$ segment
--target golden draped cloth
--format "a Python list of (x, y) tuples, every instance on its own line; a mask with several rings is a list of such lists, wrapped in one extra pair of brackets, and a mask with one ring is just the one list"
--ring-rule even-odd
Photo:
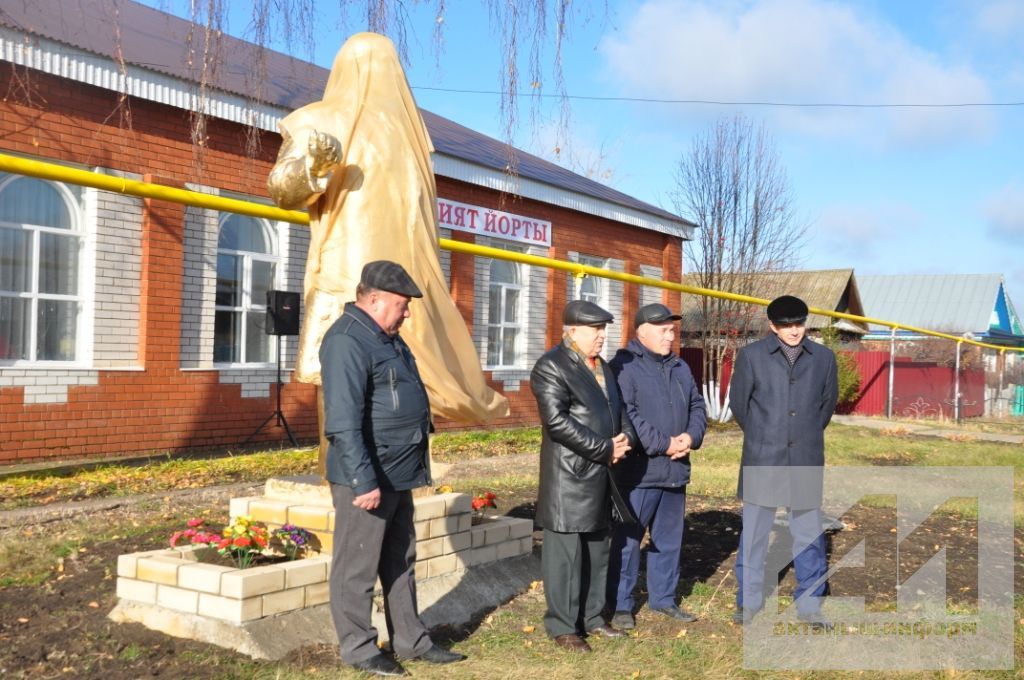
[[(400, 332), (416, 358), (434, 414), (467, 423), (483, 423), (508, 414), (507, 400), (486, 385), (479, 358), (463, 319), (451, 297), (440, 263), (436, 214), (436, 187), (431, 160), (432, 144), (391, 40), (377, 34), (360, 32), (347, 40), (336, 56), (322, 99), (296, 110), (279, 123), (284, 142), (267, 184), (273, 197), (284, 207), (309, 207), (311, 237), (305, 275), (305, 319), (301, 331), (295, 377), (300, 382), (320, 383), (319, 347), (325, 333), (342, 312), (344, 303), (353, 299), (363, 265), (383, 258), (403, 265), (425, 296), (411, 301), (411, 315)], [(310, 136), (316, 132), (330, 134), (341, 144), (340, 161), (324, 187), (309, 176), (305, 166)]]

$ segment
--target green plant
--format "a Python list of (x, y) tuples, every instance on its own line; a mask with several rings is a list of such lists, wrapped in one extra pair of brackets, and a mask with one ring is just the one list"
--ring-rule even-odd
[(838, 404), (845, 404), (855, 401), (859, 395), (861, 378), (856, 361), (851, 353), (840, 350), (839, 331), (831, 325), (821, 331), (822, 344), (834, 351), (836, 355), (838, 374)]

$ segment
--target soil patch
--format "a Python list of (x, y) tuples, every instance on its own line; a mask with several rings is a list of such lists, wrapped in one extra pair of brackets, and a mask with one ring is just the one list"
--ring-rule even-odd
[[(52, 513), (20, 517), (17, 523), (8, 522), (0, 534), (9, 536), (29, 531), (61, 532), (84, 526), (139, 525), (135, 534), (118, 540), (86, 541), (55, 567), (41, 586), (0, 588), (0, 676), (7, 678), (102, 678), (106, 680), (135, 680), (139, 678), (247, 678), (269, 665), (207, 644), (170, 637), (136, 624), (115, 624), (105, 617), (115, 604), (116, 564), (118, 555), (163, 546), (174, 529), (180, 528), (183, 516), (224, 516), (230, 494), (199, 491), (136, 504), (122, 499), (118, 506), (53, 520)], [(731, 608), (735, 590), (732, 567), (740, 529), (739, 507), (734, 499), (689, 498), (680, 595), (689, 596), (697, 586), (715, 593), (704, 608)], [(829, 546), (833, 563), (863, 540), (867, 540), (865, 567), (840, 570), (830, 584), (834, 595), (867, 595), (869, 607), (885, 608), (896, 602), (895, 510), (891, 508), (855, 507), (843, 519), (849, 529), (830, 536)], [(942, 546), (947, 549), (947, 591), (957, 604), (970, 608), (977, 598), (977, 532), (974, 522), (938, 515), (899, 545), (900, 567), (910, 574)], [(458, 462), (442, 483), (536, 470), (536, 454)], [(343, 670), (332, 647), (312, 646), (294, 652), (280, 663), (287, 672), (299, 675), (312, 668), (333, 673)], [(499, 499), (499, 513), (533, 518), (534, 496), (526, 491)], [(638, 616), (652, 635), (676, 636), (678, 626), (643, 609)], [(1015, 536), (1016, 592), (1024, 592), (1024, 534), (1018, 529)], [(693, 625), (689, 635), (700, 635), (716, 623), (709, 618)], [(437, 632), (441, 641), (473, 635), (470, 630)], [(793, 575), (787, 572), (781, 584), (784, 592), (793, 588)]]

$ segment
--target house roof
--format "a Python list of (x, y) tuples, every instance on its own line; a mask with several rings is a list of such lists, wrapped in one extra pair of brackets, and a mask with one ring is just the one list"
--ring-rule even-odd
[[(864, 316), (858, 284), (853, 269), (828, 270), (789, 271), (747, 274), (724, 274), (720, 288), (725, 291), (771, 300), (782, 295), (794, 295), (801, 298), (811, 307)], [(682, 295), (683, 330), (692, 332), (703, 326), (703, 314), (700, 304), (701, 296)], [(767, 320), (763, 308), (740, 303), (745, 318), (749, 320), (748, 333), (767, 331)], [(824, 329), (833, 322), (832, 317), (812, 313), (807, 319), (807, 327), (812, 330)], [(841, 330), (859, 334), (865, 333), (866, 329), (863, 324), (840, 319), (836, 324)], [(698, 273), (683, 276), (682, 284), (692, 286), (700, 286), (703, 279)]]
[[(134, 2), (101, 0), (34, 0), (9, 3), (0, 12), (0, 57), (65, 77), (183, 108), (205, 107), (210, 115), (277, 131), (276, 123), (294, 109), (320, 98), (329, 70), (218, 32), (209, 42), (204, 27)], [(692, 222), (523, 151), (511, 148), (506, 144), (423, 109), (423, 116), (436, 149), (434, 170), (439, 174), (688, 239), (696, 226)], [(208, 77), (212, 90), (204, 101), (197, 100), (195, 84), (199, 80), (198, 57), (207, 46), (222, 56)], [(506, 169), (514, 157), (516, 173), (512, 176)], [(100, 56), (105, 64), (96, 64), (95, 56)]]
[[(883, 275), (859, 277), (862, 300), (871, 317), (955, 335), (961, 335), (968, 332), (985, 337), (1009, 335), (1020, 337), (1020, 323), (1005, 292), (1003, 278), (1001, 274), (914, 274), (910, 275)], [(888, 334), (889, 328), (871, 324), (871, 332), (883, 331)]]

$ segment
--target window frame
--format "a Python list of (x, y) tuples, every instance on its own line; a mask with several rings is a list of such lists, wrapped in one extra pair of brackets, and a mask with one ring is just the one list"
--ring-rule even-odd
[[(588, 274), (583, 277), (574, 277), (574, 285), (575, 299), (583, 300), (590, 299), (591, 294), (586, 294), (589, 296), (584, 298), (583, 285), (588, 279), (594, 281), (598, 287), (597, 299), (591, 299), (590, 301), (604, 308), (608, 307), (608, 299), (609, 291), (606, 279), (599, 277), (595, 277)], [(577, 254), (577, 264), (605, 269), (609, 268), (610, 259), (596, 256), (581, 254)]]
[[(276, 342), (268, 341), (268, 357), (266, 361), (246, 361), (249, 314), (259, 310), (267, 317), (266, 301), (256, 301), (252, 300), (253, 262), (265, 262), (272, 265), (273, 273), (268, 290), (279, 289), (284, 261), (281, 255), (280, 230), (277, 222), (272, 222), (263, 218), (227, 212), (217, 212), (217, 245), (215, 253), (214, 318), (214, 334), (211, 361), (215, 369), (264, 368), (276, 365), (278, 348)], [(271, 253), (264, 253), (220, 247), (220, 236), (225, 222), (233, 217), (254, 220), (263, 232), (265, 240), (269, 245)], [(239, 287), (239, 304), (232, 306), (216, 304), (216, 273), (221, 255), (241, 258), (242, 268), (241, 279)], [(217, 361), (216, 316), (218, 312), (227, 312), (241, 315), (238, 326), (240, 353), (240, 361)]]
[[(527, 288), (524, 279), (523, 267), (520, 263), (506, 260), (499, 260), (511, 266), (516, 275), (516, 283), (502, 281), (495, 283), (491, 275), (493, 262), (500, 261), (495, 258), (489, 258), (488, 266), (487, 297), (487, 314), (486, 329), (483, 339), (486, 350), (485, 370), (496, 371), (518, 370), (522, 368), (525, 360), (523, 348), (526, 325), (523, 321), (524, 310), (523, 293)], [(490, 333), (492, 328), (499, 328), (499, 347), (504, 347), (504, 337), (506, 329), (515, 329), (516, 333), (513, 350), (515, 355), (512, 363), (505, 362), (504, 350), (500, 350), (502, 363), (495, 363), (490, 351)], [(505, 312), (507, 301), (507, 293), (510, 289), (517, 291), (518, 297), (515, 322), (505, 321)], [(491, 288), (498, 285), (500, 292), (498, 321), (495, 323), (491, 302)], [(513, 252), (523, 252), (512, 248), (501, 248)]]
[[(78, 194), (64, 183), (40, 178), (30, 178), (50, 186), (55, 190), (69, 217), (70, 227), (66, 229), (37, 224), (0, 221), (0, 227), (26, 232), (30, 235), (30, 291), (0, 290), (0, 298), (29, 299), (29, 348), (28, 359), (0, 359), (0, 368), (65, 368), (83, 366), (89, 361), (91, 349), (87, 332), (91, 327), (88, 317), (91, 310), (87, 303), (91, 296), (87, 288), (91, 267), (87, 260), (90, 236), (87, 226), (85, 193)], [(71, 359), (38, 359), (39, 305), (41, 301), (69, 302), (75, 304), (74, 345)], [(45, 234), (74, 239), (73, 253), (76, 263), (75, 294), (40, 292), (40, 257), (41, 237)], [(29, 176), (0, 172), (0, 197), (11, 183)]]

